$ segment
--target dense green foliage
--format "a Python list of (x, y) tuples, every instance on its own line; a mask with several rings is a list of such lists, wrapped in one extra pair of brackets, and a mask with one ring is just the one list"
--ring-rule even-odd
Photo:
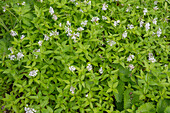
[(5, 111), (19, 113), (32, 113), (31, 110), (35, 110), (38, 113), (68, 113), (66, 112), (75, 113), (77, 112), (84, 113), (88, 112), (101, 113), (105, 112), (110, 113), (170, 113), (170, 71), (169, 56), (170, 47), (169, 38), (170, 34), (169, 17), (169, 0), (163, 0), (90, 0), (27, 0), (23, 1), (17, 0), (0, 1), (1, 6), (0, 9), (0, 103), (1, 111)]

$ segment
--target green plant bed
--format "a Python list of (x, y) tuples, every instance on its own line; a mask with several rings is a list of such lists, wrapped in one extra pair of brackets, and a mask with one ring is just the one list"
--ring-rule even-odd
[(1, 112), (24, 113), (74, 113), (78, 112), (83, 113), (145, 113), (170, 113), (170, 75), (169, 52), (170, 48), (169, 44), (169, 11), (168, 0), (102, 0), (31, 0), (23, 1), (6, 0), (0, 2), (1, 6), (0, 11), (0, 102)]

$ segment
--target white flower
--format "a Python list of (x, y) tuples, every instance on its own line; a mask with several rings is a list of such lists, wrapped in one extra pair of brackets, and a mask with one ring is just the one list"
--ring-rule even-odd
[(158, 10), (159, 9), (156, 5), (154, 8), (154, 10)]
[(14, 31), (12, 29), (10, 35), (11, 33), (11, 36), (15, 37), (13, 36), (17, 36), (17, 33)]
[(128, 8), (127, 7), (126, 12), (129, 12), (130, 9)]
[(45, 33), (44, 35), (44, 40), (47, 40), (45, 41), (49, 40), (49, 35), (48, 37)]
[(154, 18), (153, 20), (153, 24), (157, 25), (155, 24), (157, 24), (157, 20), (156, 19), (158, 18)]
[(115, 27), (120, 24), (117, 23), (120, 23), (120, 20), (116, 20), (118, 21), (114, 21), (114, 25)]
[(72, 85), (70, 88), (71, 93), (74, 94), (74, 91), (75, 89)]
[(87, 70), (90, 71), (92, 70), (92, 65), (90, 64), (87, 65)]
[(75, 2), (75, 0), (70, 0), (70, 2)]
[[(36, 48), (35, 50), (32, 51), (35, 52), (40, 52), (40, 49), (37, 50)], [(37, 60), (38, 56), (38, 55), (34, 54), (36, 57)]]
[(156, 62), (156, 60), (153, 55), (154, 54), (150, 53), (148, 54), (149, 58), (148, 61), (149, 59), (152, 63)]
[(150, 23), (146, 23), (146, 25), (145, 26), (147, 32), (150, 28)]
[(21, 38), (21, 40), (26, 36), (24, 35), (22, 35)]
[(41, 40), (40, 39), (38, 43), (40, 47), (41, 46), (42, 46), (43, 41)]
[(24, 57), (23, 53), (22, 52), (18, 52), (17, 57), (18, 61), (19, 60), (23, 57)]
[(133, 64), (129, 64), (130, 71), (134, 69), (134, 65)]
[(83, 14), (83, 10), (81, 9), (80, 10)]
[(140, 23), (140, 27), (143, 27), (144, 22), (141, 20)]
[[(28, 113), (35, 113), (37, 111), (35, 109), (31, 108), (25, 107), (25, 112)], [(27, 104), (26, 106), (28, 106)]]
[(131, 26), (129, 23), (128, 26), (131, 30), (132, 29), (135, 27), (131, 24)]
[(157, 36), (160, 37), (162, 33), (160, 27), (159, 30), (157, 32)]
[(140, 6), (136, 6), (137, 10), (139, 7)]
[(66, 25), (68, 26), (71, 26), (71, 24), (68, 20)]
[(107, 17), (103, 16), (102, 17), (103, 20), (107, 20)]
[(72, 37), (73, 40), (76, 40), (76, 36), (74, 34)]
[(91, 19), (92, 22), (98, 22), (96, 21), (101, 20), (97, 17), (92, 17), (92, 21)]
[(23, 4), (21, 5), (25, 5), (25, 1), (21, 3)]
[(49, 13), (50, 12), (52, 16), (54, 13), (54, 11), (52, 7), (50, 5)]
[(15, 55), (9, 55), (7, 56), (11, 59), (9, 60), (14, 60), (16, 58)]
[(54, 14), (52, 18), (53, 19), (56, 21), (58, 19), (56, 15)]
[(102, 74), (103, 72), (102, 66), (99, 70), (99, 73)]
[(87, 5), (91, 5), (91, 1), (90, 0), (87, 4)]
[(134, 60), (134, 55), (129, 55), (129, 58), (128, 56), (127, 61), (132, 61), (133, 58)]
[(143, 11), (144, 15), (146, 15), (147, 11), (148, 13), (147, 8), (143, 8), (145, 9)]
[(116, 42), (112, 40), (108, 40), (107, 43), (111, 46), (115, 45), (116, 43)]
[(41, 4), (43, 1), (44, 0), (40, 0)]
[(78, 5), (77, 1), (75, 4), (76, 5)]
[(76, 31), (83, 31), (85, 29), (81, 27), (80, 27), (76, 29), (78, 30)]
[(60, 23), (59, 26), (60, 27), (63, 25)]
[(31, 76), (35, 77), (37, 74), (38, 70), (32, 70), (34, 71), (30, 71), (29, 76)]
[(154, 5), (157, 5), (158, 1), (154, 1)]
[(81, 25), (86, 26), (88, 21), (86, 20), (84, 21), (83, 22), (82, 20)]
[(102, 9), (103, 10), (107, 10), (108, 6), (109, 5), (104, 3)]
[(125, 38), (127, 37), (127, 31), (126, 31), (122, 34), (123, 38)]
[(3, 12), (7, 11), (6, 10), (6, 7), (4, 6), (5, 7), (1, 7), (3, 8)]
[(11, 47), (7, 49), (11, 51), (11, 54), (13, 54), (12, 47)]
[(88, 94), (86, 94), (85, 97), (88, 97)]
[(77, 69), (73, 66), (71, 66), (70, 65), (69, 70), (73, 72), (74, 71)]
[(50, 32), (50, 36), (55, 36), (59, 35), (59, 32), (56, 31), (58, 30)]

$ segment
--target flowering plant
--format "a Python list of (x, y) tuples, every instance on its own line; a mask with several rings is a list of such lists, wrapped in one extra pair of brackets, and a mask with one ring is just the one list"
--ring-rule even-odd
[(21, 1), (7, 0), (5, 1), (0, 1), (2, 7), (0, 9), (0, 74), (0, 99), (2, 111), (6, 111), (18, 113), (47, 113), (78, 112), (82, 113), (89, 112), (101, 113), (99, 112), (118, 113), (126, 112), (132, 113), (134, 112), (139, 113), (143, 112), (148, 113), (168, 113), (170, 104), (170, 84), (169, 43), (168, 8), (169, 0), (89, 0), (29, 0)]

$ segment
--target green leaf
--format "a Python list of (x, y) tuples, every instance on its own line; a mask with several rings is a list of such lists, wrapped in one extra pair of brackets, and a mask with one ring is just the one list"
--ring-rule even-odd
[(155, 109), (154, 105), (151, 103), (146, 103), (142, 105), (141, 105), (136, 112), (137, 113), (142, 113), (140, 112), (145, 113), (155, 113), (156, 112)]

